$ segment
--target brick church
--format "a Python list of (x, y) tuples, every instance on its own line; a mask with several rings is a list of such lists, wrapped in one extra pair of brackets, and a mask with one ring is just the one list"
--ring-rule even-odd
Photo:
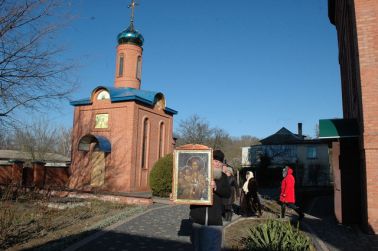
[(69, 183), (69, 188), (85, 191), (132, 192), (140, 192), (149, 191), (148, 179), (152, 166), (159, 158), (173, 151), (173, 115), (178, 112), (167, 107), (164, 93), (144, 90), (141, 89), (142, 66), (142, 55), (144, 38), (134, 27), (134, 9), (135, 5), (134, 0), (130, 5), (132, 10), (131, 19), (129, 27), (117, 36), (116, 67), (114, 82), (114, 86), (98, 86), (94, 88), (89, 98), (82, 99), (71, 102), (74, 107), (71, 173)]

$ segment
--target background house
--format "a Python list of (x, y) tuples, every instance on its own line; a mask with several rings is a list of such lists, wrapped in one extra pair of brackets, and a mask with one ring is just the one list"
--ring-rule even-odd
[(298, 123), (298, 132), (296, 135), (284, 127), (275, 133), (259, 141), (262, 145), (256, 145), (248, 147), (243, 147), (242, 152), (242, 166), (256, 169), (258, 179), (267, 185), (278, 185), (282, 179), (281, 174), (282, 168), (286, 165), (291, 165), (294, 169), (294, 174), (296, 178), (296, 185), (305, 188), (309, 188), (331, 187), (333, 184), (332, 171), (330, 159), (330, 150), (329, 152), (330, 141), (326, 139), (306, 139), (301, 132), (302, 125)]

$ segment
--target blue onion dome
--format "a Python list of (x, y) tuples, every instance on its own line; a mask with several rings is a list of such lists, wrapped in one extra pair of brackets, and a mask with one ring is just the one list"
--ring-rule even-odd
[(129, 27), (125, 30), (118, 34), (117, 38), (118, 44), (134, 44), (141, 47), (143, 46), (144, 39), (142, 35), (142, 34), (135, 30), (133, 24), (131, 23)]

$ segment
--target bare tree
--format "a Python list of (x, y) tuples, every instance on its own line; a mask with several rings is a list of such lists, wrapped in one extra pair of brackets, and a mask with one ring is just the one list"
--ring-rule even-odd
[(58, 141), (58, 132), (57, 128), (52, 127), (48, 124), (46, 119), (40, 119), (33, 122), (31, 125), (16, 129), (14, 135), (14, 144), (15, 148), (21, 151), (25, 152), (29, 154), (32, 160), (42, 160), (46, 159), (46, 154), (49, 153), (56, 152), (56, 148)]
[(1, 130), (0, 133), (0, 149), (10, 149), (14, 146), (12, 144), (12, 139), (11, 135), (6, 132), (7, 131)]
[(75, 85), (72, 81), (69, 81), (69, 71), (74, 68), (72, 64), (66, 64), (58, 60), (58, 56), (62, 53), (62, 49), (53, 44), (55, 34), (63, 25), (62, 20), (68, 19), (57, 18), (57, 8), (65, 2), (60, 0), (51, 0), (47, 1), (39, 0), (0, 0), (0, 122), (2, 125), (11, 123), (17, 111), (37, 111), (56, 106), (58, 100), (66, 99), (73, 90)]
[(224, 146), (224, 151), (227, 158), (227, 162), (231, 165), (235, 167), (240, 167), (241, 163), (241, 148), (244, 147), (253, 145), (260, 144), (259, 139), (253, 136), (247, 135), (243, 135), (239, 137), (231, 137), (231, 139)]
[(244, 135), (240, 137), (232, 137), (223, 129), (216, 127), (214, 128), (210, 127), (209, 123), (202, 118), (197, 115), (191, 115), (188, 119), (182, 120), (179, 124), (178, 133), (175, 133), (175, 137), (178, 137), (177, 145), (188, 144), (188, 143), (195, 144), (202, 144), (207, 145), (215, 149), (220, 149), (224, 151), (226, 157), (227, 163), (228, 163), (235, 167), (239, 167), (241, 163), (241, 149), (242, 147), (260, 144), (259, 139), (253, 136), (248, 135)]
[(241, 148), (242, 147), (256, 145), (260, 144), (259, 139), (257, 137), (249, 135), (241, 135), (243, 136), (239, 136), (241, 137), (236, 140), (239, 142)]
[(207, 144), (212, 135), (212, 130), (209, 125), (207, 121), (197, 115), (193, 115), (188, 118), (189, 119), (183, 120), (181, 121), (179, 125), (179, 134), (178, 145), (185, 144)]
[(67, 157), (69, 157), (71, 156), (72, 130), (67, 128), (62, 127), (58, 129), (57, 140), (57, 142), (55, 152), (63, 155)]
[(230, 141), (230, 137), (228, 133), (224, 130), (220, 128), (215, 128), (211, 129), (211, 131), (212, 133), (210, 138), (209, 139), (209, 146), (213, 148), (214, 149), (221, 149), (225, 147), (225, 145), (229, 143)]

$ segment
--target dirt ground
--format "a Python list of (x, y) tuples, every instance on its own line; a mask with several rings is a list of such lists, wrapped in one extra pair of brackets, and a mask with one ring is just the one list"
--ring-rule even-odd
[(224, 238), (225, 238), (224, 243), (224, 248), (227, 250), (245, 250), (242, 241), (241, 243), (242, 238), (247, 236), (249, 232), (249, 229), (254, 225), (260, 224), (260, 223), (264, 222), (264, 219), (252, 218), (241, 218), (233, 223), (225, 229)]
[(87, 236), (120, 220), (125, 219), (146, 209), (144, 206), (133, 206), (95, 200), (86, 200), (71, 198), (46, 198), (29, 194), (17, 197), (15, 200), (6, 200), (2, 199), (0, 202), (0, 250), (22, 250), (26, 249), (39, 250), (60, 250)]

